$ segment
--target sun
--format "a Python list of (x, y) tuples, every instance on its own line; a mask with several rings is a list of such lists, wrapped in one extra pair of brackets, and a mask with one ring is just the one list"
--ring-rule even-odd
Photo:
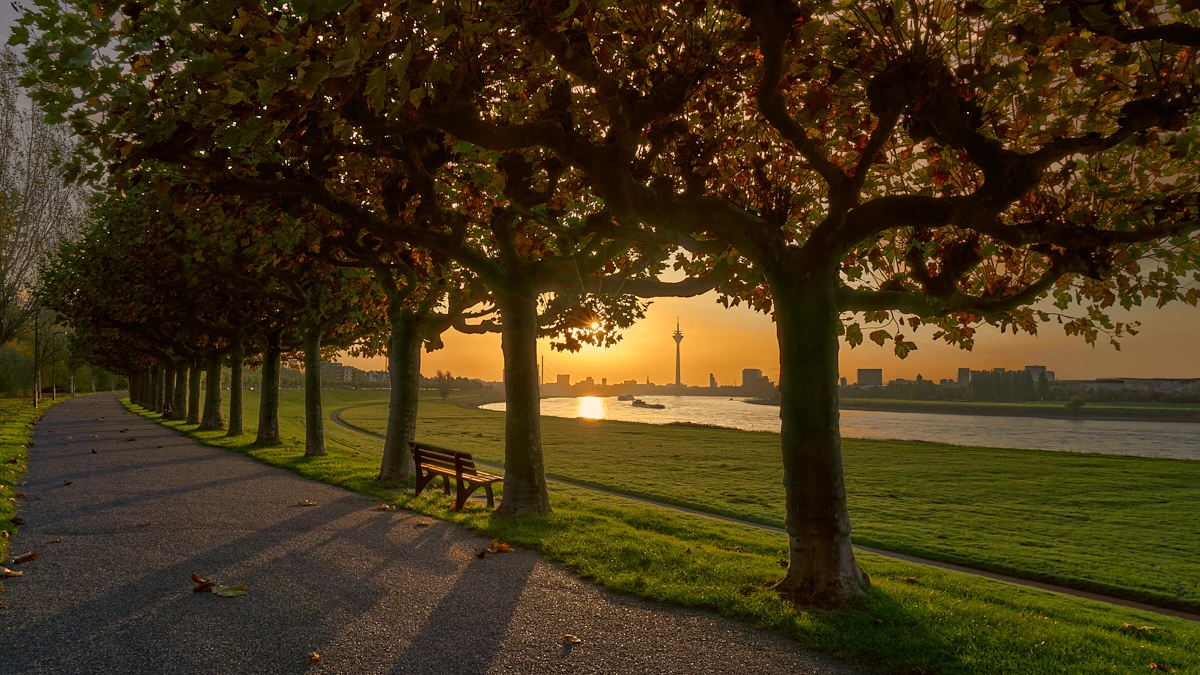
[(601, 327), (599, 323), (594, 321), (590, 324), (590, 328), (593, 330), (597, 330)]

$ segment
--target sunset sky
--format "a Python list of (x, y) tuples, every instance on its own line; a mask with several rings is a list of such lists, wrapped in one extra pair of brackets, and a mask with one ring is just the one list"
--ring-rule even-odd
[[(953, 378), (957, 368), (988, 369), (999, 367), (1014, 369), (1033, 364), (1048, 366), (1061, 379), (1088, 379), (1111, 376), (1142, 377), (1200, 377), (1200, 310), (1179, 303), (1163, 309), (1143, 308), (1113, 314), (1114, 320), (1142, 320), (1142, 330), (1137, 336), (1124, 338), (1120, 353), (1106, 343), (1091, 347), (1078, 338), (1064, 336), (1060, 325), (1050, 323), (1038, 336), (1003, 334), (992, 328), (981, 330), (972, 353), (931, 340), (932, 329), (924, 328), (916, 333), (917, 350), (901, 361), (888, 349), (869, 342), (852, 350), (842, 345), (840, 359), (841, 373), (854, 383), (857, 368), (883, 368), (885, 380), (921, 376), (931, 379)], [(603, 376), (611, 382), (634, 379), (662, 384), (674, 381), (674, 342), (671, 337), (678, 316), (685, 337), (682, 343), (682, 379), (688, 385), (707, 385), (709, 373), (713, 373), (720, 384), (738, 384), (742, 368), (760, 368), (775, 381), (778, 375), (778, 354), (773, 325), (768, 317), (743, 308), (725, 309), (717, 304), (715, 293), (688, 299), (667, 298), (654, 300), (645, 319), (629, 330), (616, 348), (604, 349), (587, 347), (575, 354), (553, 352), (544, 340), (539, 345), (539, 355), (545, 355), (547, 381), (560, 373), (570, 374), (572, 383), (591, 375), (598, 383)], [(423, 356), (422, 373), (430, 375), (440, 368), (464, 377), (501, 380), (503, 367), (499, 335), (463, 335), (450, 331), (444, 336), (445, 349)], [(341, 361), (366, 369), (384, 369), (385, 360), (346, 358)]]

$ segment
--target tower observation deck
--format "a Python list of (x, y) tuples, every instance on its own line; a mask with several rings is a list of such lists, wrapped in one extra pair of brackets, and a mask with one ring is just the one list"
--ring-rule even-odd
[(677, 327), (672, 336), (676, 343), (676, 358), (675, 381), (675, 385), (677, 388), (681, 387), (681, 369), (680, 348), (680, 344), (684, 336), (680, 329), (679, 323), (677, 317)]

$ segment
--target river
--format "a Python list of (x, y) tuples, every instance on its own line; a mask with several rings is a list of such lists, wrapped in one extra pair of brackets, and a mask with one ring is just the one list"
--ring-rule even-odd
[[(962, 445), (1200, 460), (1200, 425), (1168, 422), (1087, 420), (874, 411), (844, 410), (841, 414), (841, 430), (844, 437), (927, 441)], [(684, 422), (708, 424), (754, 431), (780, 432), (778, 407), (746, 403), (743, 399), (694, 396), (642, 396), (644, 401), (666, 405), (662, 410), (638, 408), (612, 397), (550, 398), (542, 400), (542, 415), (556, 417), (602, 419), (657, 424)], [(504, 402), (480, 406), (484, 410), (504, 411)]]

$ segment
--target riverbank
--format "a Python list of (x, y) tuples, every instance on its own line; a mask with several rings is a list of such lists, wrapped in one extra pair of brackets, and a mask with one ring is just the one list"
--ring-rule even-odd
[[(1035, 417), (1051, 419), (1109, 421), (1138, 421), (1200, 423), (1200, 404), (1120, 403), (1088, 403), (1076, 412), (1066, 409), (1065, 404), (1057, 401), (1017, 403), (962, 401), (920, 401), (860, 398), (856, 399), (840, 399), (839, 404), (840, 409), (847, 410), (1020, 417)], [(760, 405), (779, 406), (778, 401), (765, 399), (749, 399), (747, 403)]]
[[(857, 544), (1193, 611), (1200, 610), (1200, 578), (1177, 574), (1200, 558), (1200, 541), (1194, 536), (1194, 522), (1200, 519), (1200, 462), (959, 446), (936, 443), (845, 438), (843, 451), (854, 538)], [(570, 481), (777, 527), (782, 526), (783, 485), (777, 433), (699, 428), (617, 421), (542, 417), (542, 436), (547, 472)], [(422, 401), (417, 438), (432, 444), (467, 451), (486, 461), (503, 462), (504, 414)], [(386, 431), (386, 405), (347, 409), (340, 418), (356, 427), (377, 433)], [(676, 479), (685, 470), (687, 481)]]

